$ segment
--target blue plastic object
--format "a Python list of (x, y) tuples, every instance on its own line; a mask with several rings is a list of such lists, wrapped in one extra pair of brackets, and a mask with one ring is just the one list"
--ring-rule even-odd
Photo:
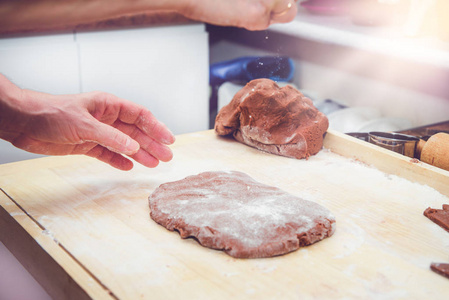
[(265, 56), (261, 57), (243, 57), (213, 64), (210, 67), (210, 86), (218, 86), (227, 81), (233, 82), (246, 83), (254, 79), (261, 78), (268, 78), (277, 81), (291, 81), (294, 74), (294, 65), (293, 60), (287, 57), (271, 56)]

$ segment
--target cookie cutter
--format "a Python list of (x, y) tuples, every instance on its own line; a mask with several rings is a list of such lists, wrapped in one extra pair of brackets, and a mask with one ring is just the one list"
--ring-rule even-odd
[(368, 142), (379, 146), (384, 148), (401, 154), (415, 159), (416, 145), (420, 139), (418, 137), (399, 133), (387, 132), (368, 132)]

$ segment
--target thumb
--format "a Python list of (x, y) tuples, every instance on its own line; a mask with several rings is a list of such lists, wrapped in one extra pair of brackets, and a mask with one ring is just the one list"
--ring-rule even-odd
[(91, 141), (99, 144), (114, 152), (127, 155), (133, 155), (139, 150), (140, 146), (138, 142), (133, 139), (129, 136), (117, 129), (104, 123), (98, 122), (93, 129), (88, 131), (85, 136), (80, 138), (86, 141)]

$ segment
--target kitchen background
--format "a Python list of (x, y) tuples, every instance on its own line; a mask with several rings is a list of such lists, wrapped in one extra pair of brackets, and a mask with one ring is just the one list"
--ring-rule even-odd
[[(146, 106), (176, 134), (209, 129), (215, 112), (210, 110), (210, 104), (222, 106), (243, 83), (227, 82), (218, 87), (218, 99), (211, 98), (214, 89), (209, 86), (209, 65), (242, 57), (288, 56), (294, 63), (294, 76), (290, 82), (318, 104), (329, 103), (334, 105), (328, 114), (331, 128), (344, 132), (378, 130), (395, 131), (447, 121), (449, 117), (449, 46), (448, 37), (449, 25), (434, 16), (440, 12), (449, 12), (448, 7), (425, 6), (432, 1), (411, 1), (382, 1), (375, 6), (348, 10), (336, 4), (342, 1), (303, 1), (296, 19), (288, 24), (272, 25), (268, 31), (252, 32), (235, 28), (225, 28), (189, 22), (185, 24), (148, 26), (100, 31), (91, 30), (60, 33), (44, 33), (22, 36), (6, 35), (0, 38), (0, 71), (21, 87), (56, 94), (67, 94), (103, 90)], [(49, 297), (0, 243), (0, 298), (12, 283), (22, 285), (23, 300), (29, 295), (34, 299), (45, 299)], [(16, 149), (7, 142), (0, 141), (0, 163), (7, 163), (39, 156)], [(447, 1), (433, 1), (440, 4)]]

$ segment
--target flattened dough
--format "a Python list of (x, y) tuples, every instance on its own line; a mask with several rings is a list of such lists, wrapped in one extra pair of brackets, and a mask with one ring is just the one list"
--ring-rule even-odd
[(189, 176), (181, 180), (160, 185), (149, 197), (150, 214), (153, 220), (171, 231), (177, 230), (182, 238), (195, 237), (200, 244), (206, 247), (222, 250), (231, 256), (238, 258), (257, 258), (277, 256), (296, 250), (300, 247), (312, 244), (332, 235), (335, 230), (335, 218), (329, 210), (316, 203), (299, 198), (274, 187), (259, 183), (244, 173), (233, 171), (229, 172), (205, 172), (197, 175)]

